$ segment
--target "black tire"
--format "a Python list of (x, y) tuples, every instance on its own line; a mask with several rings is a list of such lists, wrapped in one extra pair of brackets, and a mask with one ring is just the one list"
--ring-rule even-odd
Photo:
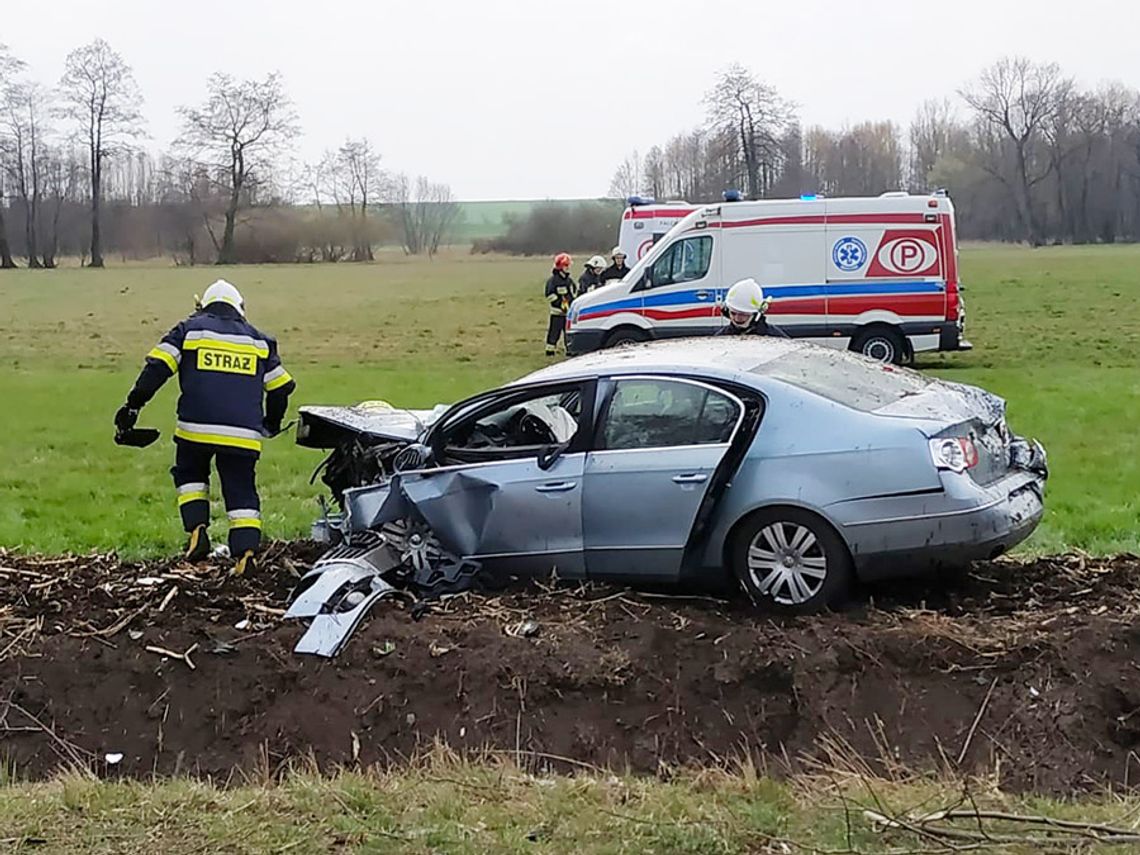
[(606, 347), (615, 347), (626, 344), (644, 342), (648, 340), (648, 335), (640, 330), (633, 328), (619, 328), (610, 334), (607, 338), (605, 344)]
[(755, 605), (773, 611), (790, 614), (812, 613), (840, 605), (849, 593), (853, 577), (853, 563), (845, 543), (828, 523), (813, 513), (796, 508), (785, 507), (762, 510), (749, 517), (738, 528), (733, 539), (731, 557), (732, 569), (741, 586)]
[(907, 360), (909, 349), (906, 338), (896, 329), (886, 326), (874, 326), (858, 332), (852, 339), (850, 349), (878, 362), (901, 365)]

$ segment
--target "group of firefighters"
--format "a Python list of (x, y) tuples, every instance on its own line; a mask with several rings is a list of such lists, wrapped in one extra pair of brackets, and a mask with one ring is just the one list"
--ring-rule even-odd
[[(229, 522), (228, 549), (238, 575), (254, 568), (261, 540), (261, 510), (255, 474), (263, 439), (279, 434), (295, 382), (282, 365), (275, 340), (247, 322), (245, 300), (234, 285), (219, 279), (197, 300), (194, 313), (171, 329), (148, 354), (137, 380), (114, 417), (116, 443), (143, 446), (157, 437), (157, 431), (135, 428), (140, 412), (168, 379), (179, 378), (174, 466), (170, 469), (187, 542), (186, 559), (200, 562), (212, 553), (209, 537), (211, 465), (216, 469)], [(577, 282), (571, 277), (572, 256), (559, 252), (545, 290), (551, 310), (545, 352), (552, 355), (564, 332), (569, 306), (576, 297), (623, 277), (629, 272), (624, 251), (614, 248), (609, 266), (601, 256), (591, 256)], [(720, 334), (787, 335), (764, 318), (769, 302), (754, 279), (738, 281), (728, 292), (724, 310), (730, 322)]]
[(576, 297), (589, 292), (611, 281), (621, 280), (630, 270), (626, 263), (626, 254), (617, 246), (611, 253), (611, 263), (607, 266), (604, 258), (596, 254), (586, 262), (584, 270), (576, 282), (571, 275), (572, 257), (563, 251), (555, 256), (552, 273), (545, 286), (545, 296), (549, 306), (550, 317), (546, 342), (546, 355), (553, 356), (565, 329), (566, 318), (570, 305)]
[[(570, 305), (575, 298), (610, 282), (622, 279), (630, 270), (626, 265), (626, 256), (620, 247), (615, 247), (611, 254), (612, 263), (607, 267), (602, 256), (595, 255), (587, 261), (583, 272), (576, 283), (571, 275), (572, 257), (563, 251), (554, 256), (553, 270), (545, 285), (545, 296), (549, 306), (549, 320), (545, 350), (547, 357), (556, 355), (558, 344), (564, 333)], [(723, 309), (729, 323), (719, 331), (717, 335), (762, 335), (787, 337), (787, 333), (778, 327), (767, 322), (766, 315), (770, 302), (765, 296), (761, 287), (754, 279), (748, 278), (737, 282), (728, 290)]]

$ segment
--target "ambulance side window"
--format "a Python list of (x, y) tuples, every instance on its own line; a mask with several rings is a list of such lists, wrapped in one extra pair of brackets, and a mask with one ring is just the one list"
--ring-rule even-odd
[(712, 256), (713, 238), (706, 235), (682, 239), (671, 245), (654, 264), (650, 272), (648, 286), (653, 288), (700, 279), (706, 275), (710, 267)]

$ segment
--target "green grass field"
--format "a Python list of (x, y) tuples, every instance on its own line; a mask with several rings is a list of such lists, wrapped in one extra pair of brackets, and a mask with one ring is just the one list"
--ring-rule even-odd
[[(924, 836), (876, 831), (862, 810), (925, 812), (961, 803), (962, 783), (955, 780), (880, 781), (848, 777), (776, 783), (754, 771), (683, 773), (664, 780), (605, 774), (535, 777), (505, 763), (466, 764), (443, 758), (388, 775), (288, 776), (279, 784), (267, 773), (233, 788), (180, 779), (155, 784), (100, 782), (71, 775), (43, 784), (8, 784), (0, 792), (0, 848), (49, 852), (598, 852), (774, 852), (1063, 851), (1059, 844), (1010, 845), (957, 839), (947, 848)], [(164, 388), (141, 422), (163, 428), (166, 440), (140, 452), (112, 445), (111, 418), (137, 372), (142, 356), (218, 272), (212, 269), (130, 268), (0, 273), (0, 546), (47, 552), (115, 549), (128, 556), (171, 554), (182, 546), (168, 469), (175, 388)], [(1047, 443), (1053, 467), (1046, 520), (1028, 548), (1044, 552), (1076, 547), (1094, 552), (1138, 551), (1135, 436), (1140, 385), (1140, 247), (1022, 249), (985, 246), (962, 251), (973, 353), (926, 357), (921, 368), (955, 380), (979, 383), (1008, 398), (1012, 426)], [(225, 271), (246, 293), (252, 320), (279, 337), (284, 358), (300, 384), (296, 403), (349, 403), (373, 397), (412, 407), (452, 400), (540, 366), (545, 313), (540, 291), (547, 261), (453, 255), (426, 262), (393, 255), (373, 265), (249, 268)], [(290, 537), (306, 532), (321, 491), (307, 482), (320, 457), (282, 438), (269, 445), (260, 469), (269, 536)], [(1062, 802), (1002, 795), (982, 781), (971, 787), (982, 806), (1023, 813), (1132, 825), (1140, 805), (1110, 796)]]
[(1127, 829), (1134, 825), (1140, 802), (1108, 795), (1074, 801), (1004, 795), (977, 780), (959, 789), (931, 780), (881, 780), (844, 774), (780, 784), (750, 768), (737, 773), (683, 771), (666, 780), (625, 775), (534, 776), (503, 762), (469, 764), (444, 759), (418, 763), (397, 774), (342, 773), (332, 779), (302, 772), (277, 781), (265, 775), (233, 788), (187, 779), (154, 784), (101, 782), (72, 774), (42, 785), (9, 787), (0, 804), (0, 846), (44, 853), (286, 853), (349, 852), (372, 853), (647, 853), (709, 855), (736, 853), (942, 853), (972, 851), (1003, 853), (1123, 851), (1120, 846), (1097, 845), (1088, 833), (1081, 837), (1013, 821), (981, 823), (967, 819), (948, 826), (964, 836), (940, 841), (927, 832), (883, 831), (864, 811), (909, 822), (942, 809), (985, 810)]
[[(3, 295), (0, 329), (0, 545), (31, 551), (116, 550), (127, 556), (171, 554), (182, 544), (169, 477), (175, 384), (164, 388), (139, 423), (163, 428), (164, 440), (141, 452), (112, 445), (111, 417), (130, 387), (144, 354), (167, 328), (189, 312), (193, 299), (218, 273), (212, 268), (127, 267), (102, 270), (13, 271), (0, 274)], [(1135, 425), (1140, 411), (1140, 247), (1026, 249), (984, 246), (962, 250), (972, 353), (926, 356), (921, 367), (948, 378), (980, 384), (1008, 398), (1012, 427), (1043, 440), (1053, 465), (1046, 519), (1029, 546), (1039, 552), (1078, 548), (1097, 553), (1139, 550)], [(261, 267), (225, 271), (246, 293), (252, 321), (278, 336), (284, 360), (300, 384), (295, 403), (346, 403), (379, 398), (404, 406), (431, 406), (510, 379), (543, 364), (542, 338), (546, 321), (541, 293), (547, 260), (474, 257), (459, 253), (429, 262), (393, 254), (372, 265)], [(321, 456), (282, 437), (269, 444), (259, 469), (269, 537), (293, 537), (307, 532), (321, 490), (307, 483)]]

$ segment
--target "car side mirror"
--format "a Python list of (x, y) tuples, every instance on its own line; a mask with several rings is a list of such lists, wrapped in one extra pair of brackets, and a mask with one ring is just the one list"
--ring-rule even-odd
[(537, 458), (537, 464), (541, 470), (545, 471), (549, 470), (568, 448), (570, 443), (564, 443), (556, 445), (544, 446), (539, 452)]

